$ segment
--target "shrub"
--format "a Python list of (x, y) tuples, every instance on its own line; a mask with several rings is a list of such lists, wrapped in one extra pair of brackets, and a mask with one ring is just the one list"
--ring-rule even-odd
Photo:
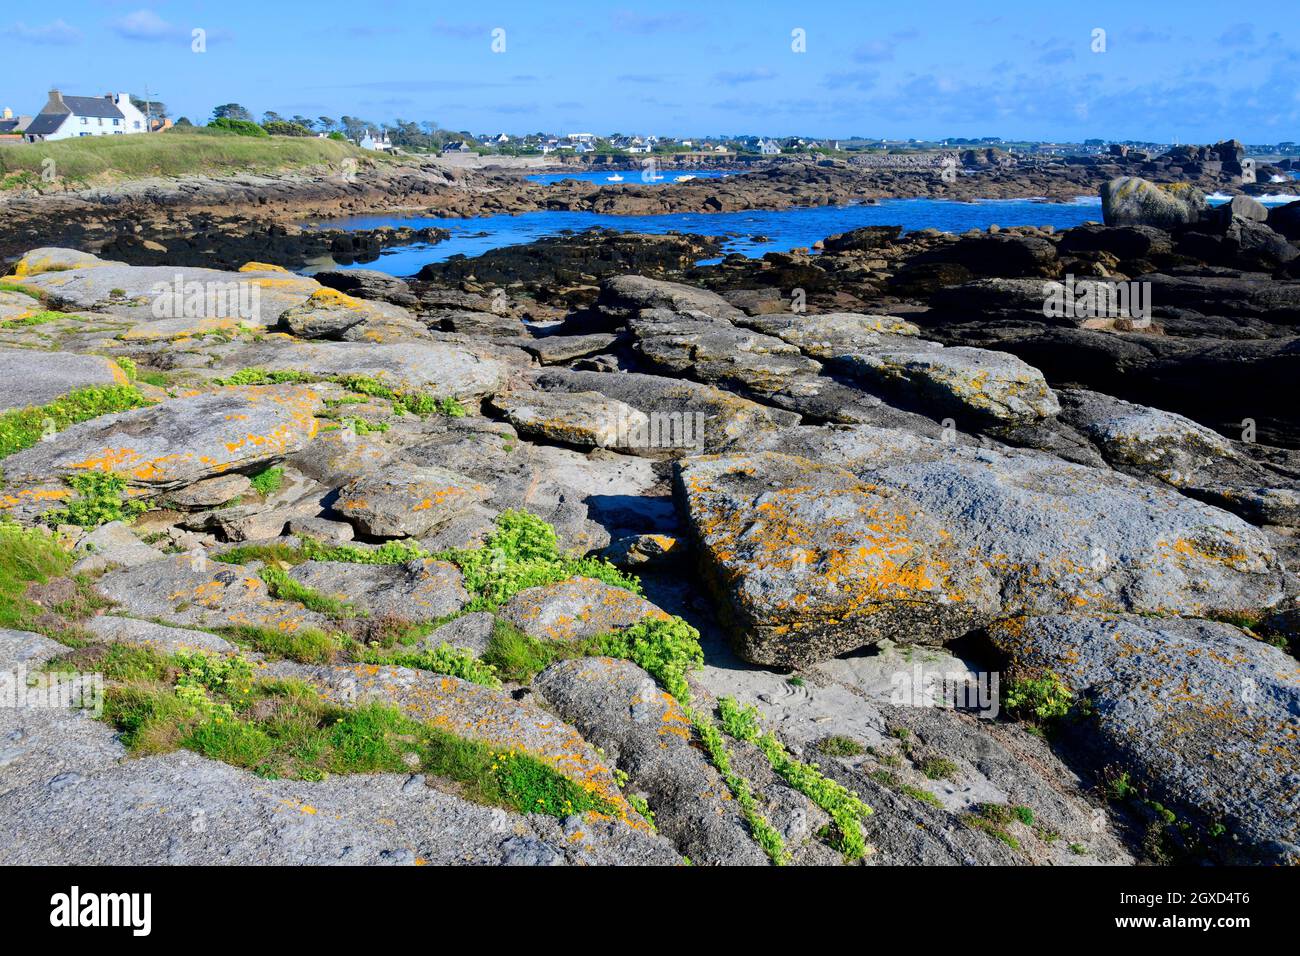
[(1058, 675), (1048, 670), (1042, 677), (1013, 680), (1007, 688), (1005, 703), (1009, 711), (1020, 718), (1028, 717), (1042, 721), (1062, 718), (1069, 712), (1074, 696)]
[(207, 124), (208, 128), (243, 136), (264, 137), (269, 135), (266, 129), (251, 121), (220, 117), (212, 120)]
[(703, 665), (703, 654), (699, 641), (699, 632), (678, 616), (667, 619), (647, 618), (621, 631), (603, 636), (598, 640), (601, 653), (631, 660), (648, 672), (671, 694), (684, 703), (690, 700), (690, 692), (686, 677), (688, 672)]
[(130, 521), (148, 509), (143, 502), (124, 498), (128, 486), (125, 477), (109, 472), (95, 472), (91, 471), (70, 476), (64, 480), (78, 494), (65, 508), (49, 511), (42, 518), (51, 525), (69, 524), (87, 528), (95, 528), (114, 521)]

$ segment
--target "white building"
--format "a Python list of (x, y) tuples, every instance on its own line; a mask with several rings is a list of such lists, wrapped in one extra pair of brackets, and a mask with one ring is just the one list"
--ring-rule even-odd
[(781, 146), (773, 140), (769, 139), (764, 139), (759, 141), (759, 150), (762, 155), (777, 155), (781, 153)]
[(367, 130), (366, 134), (359, 143), (359, 146), (364, 149), (379, 151), (389, 151), (393, 149), (393, 145), (388, 136), (386, 130), (378, 133), (372, 130)]
[(569, 133), (566, 138), (572, 143), (593, 143), (597, 137), (592, 133)]
[(107, 94), (97, 97), (64, 96), (59, 90), (52, 90), (45, 106), (23, 133), (27, 142), (65, 139), (88, 136), (123, 135), (149, 132), (146, 117), (134, 104), (127, 93)]

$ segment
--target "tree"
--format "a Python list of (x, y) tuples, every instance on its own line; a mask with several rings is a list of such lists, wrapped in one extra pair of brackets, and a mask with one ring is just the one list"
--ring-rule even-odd
[(328, 116), (320, 116), (318, 119), (318, 123), (321, 130), (325, 132), (333, 131), (338, 125), (336, 120)]
[(314, 127), (314, 121), (310, 118), (299, 115), (295, 115), (292, 119), (292, 122), (309, 130), (310, 132)]
[(177, 127), (191, 127), (193, 126), (192, 122), (187, 118), (189, 117), (182, 116), (173, 124)]
[(283, 120), (281, 116), (275, 111), (264, 111), (262, 118), (262, 123), (263, 125), (274, 122), (282, 122)]
[(344, 115), (341, 120), (344, 131), (350, 139), (357, 143), (364, 137), (371, 124), (367, 121), (358, 117)]
[(252, 121), (253, 117), (250, 111), (236, 103), (227, 103), (214, 108), (213, 113), (213, 119), (228, 119), (248, 121)]
[(151, 100), (146, 97), (133, 94), (129, 94), (132, 102), (139, 110), (155, 119), (164, 119), (168, 117), (169, 113), (165, 103), (157, 100)]

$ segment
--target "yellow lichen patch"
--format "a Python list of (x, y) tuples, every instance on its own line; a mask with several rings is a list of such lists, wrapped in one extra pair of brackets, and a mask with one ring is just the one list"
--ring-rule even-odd
[(289, 274), (288, 270), (281, 266), (255, 261), (251, 261), (246, 263), (237, 270), (242, 273), (257, 272), (275, 272)]

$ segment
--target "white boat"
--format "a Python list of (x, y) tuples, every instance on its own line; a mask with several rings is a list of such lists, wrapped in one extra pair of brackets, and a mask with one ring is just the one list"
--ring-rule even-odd
[(686, 174), (684, 175), (680, 175), (675, 177), (674, 182), (684, 182), (692, 180), (698, 177), (692, 174)]
[(624, 177), (617, 173), (615, 173), (607, 178), (607, 181), (612, 182), (620, 182), (624, 181)]

